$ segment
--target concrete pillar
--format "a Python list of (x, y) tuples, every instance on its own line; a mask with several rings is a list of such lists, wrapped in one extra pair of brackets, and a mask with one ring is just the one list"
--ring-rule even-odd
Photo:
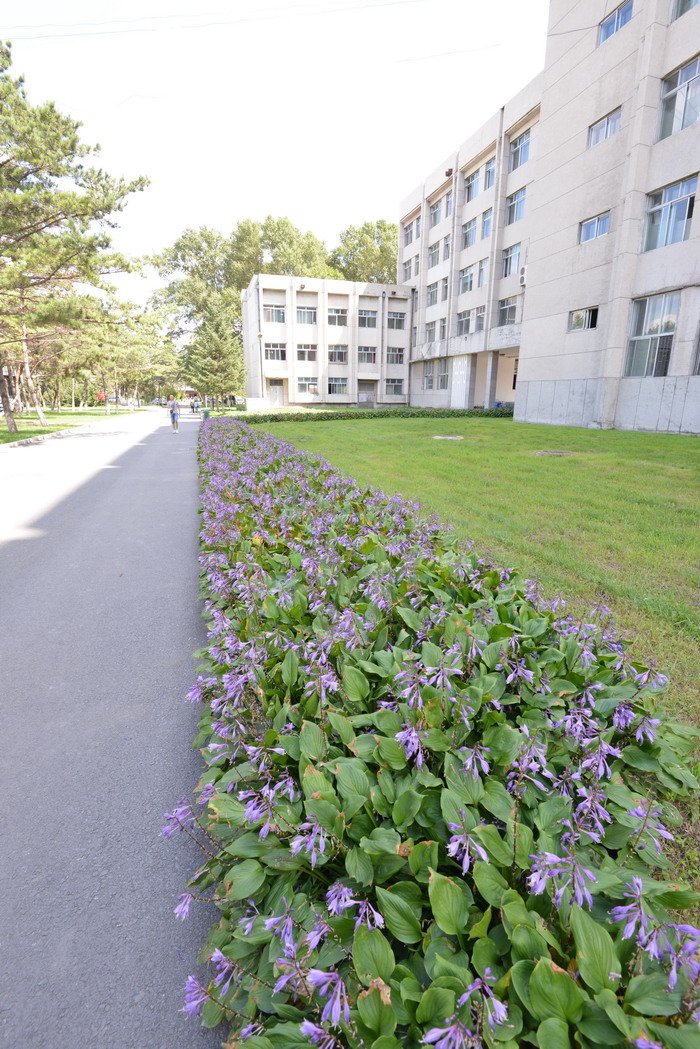
[(475, 392), (476, 388), (477, 354), (466, 354), (466, 361), (465, 390), (465, 402), (464, 407), (468, 409), (474, 407), (476, 396)]
[(498, 373), (498, 367), (499, 355), (497, 351), (488, 351), (486, 361), (486, 374), (484, 387), (483, 408), (491, 408), (495, 405)]

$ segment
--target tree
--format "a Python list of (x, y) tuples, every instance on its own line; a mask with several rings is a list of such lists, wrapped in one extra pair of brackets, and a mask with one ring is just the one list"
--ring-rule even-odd
[(396, 268), (398, 249), (398, 226), (381, 219), (374, 223), (368, 221), (358, 228), (350, 226), (341, 233), (339, 246), (332, 251), (330, 257), (331, 264), (338, 269), (345, 280), (373, 283), (396, 283)]
[(182, 368), (182, 374), (200, 394), (225, 399), (230, 396), (243, 396), (245, 392), (245, 369), (240, 335), (234, 334), (234, 320), (231, 309), (220, 298), (211, 302), (204, 315), (196, 335), (185, 352)]
[(11, 54), (9, 45), (0, 45), (0, 392), (9, 429), (13, 421), (4, 369), (21, 362), (28, 387), (41, 418), (41, 404), (34, 385), (31, 356), (35, 346), (47, 341), (60, 345), (60, 337), (81, 323), (81, 307), (73, 289), (78, 281), (103, 287), (106, 274), (130, 267), (123, 257), (107, 253), (110, 238), (93, 230), (94, 225), (113, 226), (110, 216), (122, 209), (129, 194), (146, 186), (145, 178), (126, 183), (84, 163), (84, 158), (98, 151), (80, 142), (78, 131), (81, 124), (59, 113), (52, 102), (33, 107), (27, 99), (22, 80), (10, 76)]

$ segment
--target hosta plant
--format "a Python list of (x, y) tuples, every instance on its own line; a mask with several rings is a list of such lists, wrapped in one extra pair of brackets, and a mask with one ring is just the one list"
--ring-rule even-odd
[[(672, 800), (698, 789), (685, 757), (692, 732), (665, 719), (660, 710), (664, 675), (630, 659), (602, 601), (581, 621), (571, 618), (560, 599), (546, 600), (535, 585), (459, 546), (415, 505), (365, 489), (271, 436), (229, 419), (203, 424), (200, 441), (203, 490), (202, 565), (209, 632), (205, 669), (190, 697), (206, 704), (199, 739), (207, 764), (194, 807), (183, 801), (168, 818), (165, 833), (185, 830), (199, 839), (206, 857), (175, 909), (184, 918), (194, 898), (213, 900), (221, 913), (202, 955), (213, 966), (209, 985), (189, 979), (184, 1009), (210, 1026), (226, 1021), (230, 1046), (244, 1041), (253, 1049), (467, 1047), (560, 1049), (626, 1046), (698, 1049), (699, 931), (681, 915), (699, 896), (668, 879), (664, 845), (680, 820)], [(465, 509), (478, 496), (465, 477)]]

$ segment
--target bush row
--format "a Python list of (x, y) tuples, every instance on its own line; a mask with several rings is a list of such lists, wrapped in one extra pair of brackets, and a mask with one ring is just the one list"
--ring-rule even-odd
[(378, 409), (368, 409), (360, 408), (352, 410), (327, 411), (321, 410), (291, 412), (263, 413), (246, 415), (245, 422), (249, 424), (255, 424), (275, 422), (297, 422), (395, 418), (428, 418), (449, 419), (457, 417), (513, 418), (513, 406), (508, 407), (485, 409), (478, 408), (470, 409), (452, 409), (393, 407)]
[(690, 731), (664, 719), (655, 700), (667, 681), (656, 669), (631, 661), (602, 601), (581, 621), (569, 616), (561, 599), (545, 600), (537, 586), (461, 547), (413, 504), (363, 488), (287, 444), (231, 419), (204, 422), (199, 436), (203, 485), (202, 564), (209, 636), (203, 671), (190, 697), (206, 704), (197, 741), (208, 763), (193, 806), (184, 801), (167, 817), (166, 836), (183, 829), (199, 839), (206, 856), (175, 909), (184, 918), (195, 899), (213, 900), (220, 912), (202, 955), (213, 964), (210, 984), (187, 980), (185, 1010), (208, 1025), (231, 1024), (230, 1046), (245, 1040), (252, 1049), (336, 1048), (389, 1049), (427, 1044), (439, 1049), (626, 1046), (698, 1049), (699, 930), (677, 918), (699, 895), (666, 880), (664, 846), (679, 818), (672, 799), (698, 790), (685, 758)]

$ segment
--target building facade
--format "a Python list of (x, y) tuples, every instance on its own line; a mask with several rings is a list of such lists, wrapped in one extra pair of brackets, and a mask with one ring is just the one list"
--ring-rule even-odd
[(290, 405), (336, 404), (391, 405), (407, 403), (411, 294), (407, 288), (396, 285), (365, 284), (340, 280), (263, 274), (255, 276), (242, 296), (244, 352), (247, 372), (247, 406), (252, 409)]
[(469, 407), (514, 401), (516, 419), (529, 422), (700, 434), (700, 221), (693, 213), (700, 161), (700, 3), (696, 0), (627, 0), (613, 9), (603, 0), (551, 0), (545, 70), (446, 159), (401, 205), (398, 276), (411, 290), (410, 403), (449, 407)]

